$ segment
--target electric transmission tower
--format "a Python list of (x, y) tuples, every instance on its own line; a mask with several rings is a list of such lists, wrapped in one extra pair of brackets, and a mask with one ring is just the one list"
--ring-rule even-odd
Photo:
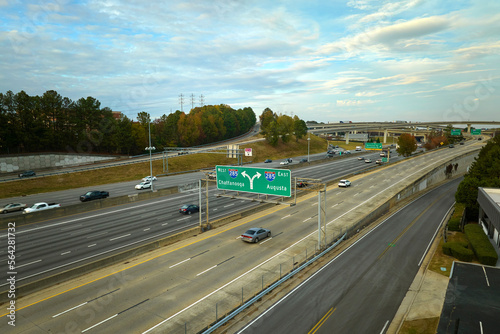
[(181, 108), (181, 112), (183, 111), (184, 97), (182, 93), (179, 95), (179, 103)]
[(204, 105), (204, 97), (202, 93), (200, 96), (200, 106), (203, 107)]

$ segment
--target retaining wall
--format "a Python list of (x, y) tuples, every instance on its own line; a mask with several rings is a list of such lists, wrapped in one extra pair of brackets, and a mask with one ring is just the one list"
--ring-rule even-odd
[(52, 154), (34, 154), (10, 156), (0, 156), (0, 174), (4, 173), (21, 172), (27, 170), (34, 170), (72, 166), (87, 164), (108, 160), (112, 160), (118, 158), (115, 156), (93, 155), (51, 153)]

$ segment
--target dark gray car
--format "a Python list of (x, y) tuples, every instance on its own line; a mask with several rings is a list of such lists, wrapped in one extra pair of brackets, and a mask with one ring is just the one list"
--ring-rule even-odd
[(267, 229), (261, 228), (250, 228), (250, 229), (245, 232), (245, 233), (241, 235), (241, 240), (248, 242), (255, 243), (267, 237), (271, 237), (271, 231)]

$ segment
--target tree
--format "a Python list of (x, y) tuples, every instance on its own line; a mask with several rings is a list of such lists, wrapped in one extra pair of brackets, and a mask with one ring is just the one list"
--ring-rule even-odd
[(287, 143), (290, 139), (291, 135), (293, 134), (294, 124), (293, 120), (290, 116), (286, 115), (279, 115), (277, 121), (278, 131), (283, 143)]
[(308, 129), (305, 121), (299, 119), (297, 115), (295, 115), (294, 118), (294, 131), (296, 139), (296, 141), (297, 141), (306, 135), (308, 131)]
[(406, 157), (410, 156), (417, 148), (417, 145), (415, 137), (413, 135), (404, 133), (398, 139), (398, 143), (399, 147), (397, 150), (398, 153)]

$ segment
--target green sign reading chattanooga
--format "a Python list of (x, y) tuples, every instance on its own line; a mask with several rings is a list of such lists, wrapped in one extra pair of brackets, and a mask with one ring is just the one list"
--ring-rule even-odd
[(290, 170), (280, 169), (272, 169), (248, 167), (230, 166), (216, 166), (217, 189), (246, 192), (289, 197), (291, 196), (291, 174)]

